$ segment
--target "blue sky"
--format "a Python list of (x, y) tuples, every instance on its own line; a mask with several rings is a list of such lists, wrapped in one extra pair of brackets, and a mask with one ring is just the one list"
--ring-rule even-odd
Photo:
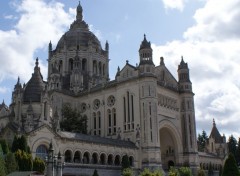
[[(118, 66), (123, 67), (128, 59), (132, 66), (139, 62), (138, 49), (145, 33), (148, 39), (152, 42), (154, 62), (157, 66), (162, 55), (165, 59), (165, 64), (177, 79), (177, 68), (182, 55), (189, 66), (195, 96), (196, 118), (198, 131), (205, 129), (208, 133), (212, 126), (212, 119), (214, 118), (221, 133), (228, 135), (233, 134), (238, 138), (240, 134), (239, 122), (240, 118), (240, 66), (239, 62), (240, 56), (240, 0), (234, 0), (141, 0), (91, 0), (82, 0), (81, 4), (83, 8), (84, 19), (101, 42), (103, 47), (107, 39), (110, 45), (110, 78), (114, 78)], [(47, 67), (47, 49), (50, 39), (55, 47), (62, 34), (68, 30), (69, 26), (75, 18), (75, 10), (78, 0), (10, 0), (0, 2), (0, 100), (4, 99), (7, 105), (11, 104), (11, 93), (19, 75), (21, 83), (27, 83), (33, 71), (35, 58), (39, 56), (42, 75), (46, 81)]]

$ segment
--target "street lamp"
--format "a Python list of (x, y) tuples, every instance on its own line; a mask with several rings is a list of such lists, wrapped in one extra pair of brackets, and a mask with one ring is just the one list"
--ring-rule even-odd
[(61, 160), (62, 158), (60, 151), (59, 152), (57, 156), (55, 155), (54, 154), (54, 150), (52, 145), (52, 141), (49, 146), (48, 155), (46, 158), (47, 167), (46, 176), (62, 176), (62, 170), (64, 165), (64, 161), (63, 164)]

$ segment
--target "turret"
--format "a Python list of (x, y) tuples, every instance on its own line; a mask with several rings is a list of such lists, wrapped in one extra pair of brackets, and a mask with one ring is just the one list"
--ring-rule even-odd
[(192, 92), (192, 84), (190, 80), (188, 65), (188, 64), (184, 62), (183, 57), (182, 58), (180, 64), (178, 67), (178, 71), (179, 87), (180, 92)]
[(79, 0), (79, 5), (78, 5), (76, 10), (77, 14), (76, 16), (76, 20), (82, 21), (83, 17), (82, 12), (83, 14), (83, 10), (82, 7), (80, 3), (80, 2)]
[(151, 44), (148, 40), (147, 42), (146, 36), (144, 33), (144, 38), (140, 46), (139, 52), (140, 60), (140, 65), (145, 64), (150, 64), (154, 65), (152, 59), (152, 51)]

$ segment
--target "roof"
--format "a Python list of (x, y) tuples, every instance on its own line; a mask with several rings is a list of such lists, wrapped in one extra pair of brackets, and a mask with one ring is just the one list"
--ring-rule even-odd
[(213, 118), (213, 125), (209, 138), (213, 138), (214, 139), (216, 143), (223, 143), (223, 138), (219, 132), (216, 126), (215, 120)]
[(34, 71), (31, 78), (27, 84), (24, 91), (23, 100), (25, 103), (28, 102), (41, 102), (41, 94), (44, 89), (44, 85), (43, 78), (41, 74), (40, 69), (38, 66), (38, 57), (36, 60)]
[(144, 33), (144, 38), (140, 46), (140, 49), (138, 50), (145, 49), (151, 49), (151, 44), (148, 40), (147, 42), (146, 36)]
[(88, 135), (79, 133), (63, 132), (59, 132), (60, 136), (64, 138), (72, 139), (87, 142), (100, 144), (116, 146), (120, 147), (135, 148), (136, 148), (136, 146), (133, 142), (129, 141), (128, 141), (117, 139), (106, 138), (98, 136)]

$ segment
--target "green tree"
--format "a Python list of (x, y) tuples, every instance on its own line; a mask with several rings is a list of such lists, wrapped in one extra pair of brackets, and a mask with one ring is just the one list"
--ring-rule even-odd
[(228, 156), (228, 157), (225, 162), (223, 169), (223, 171), (222, 176), (240, 176), (240, 174), (237, 166), (236, 161), (232, 153), (231, 152)]
[(0, 176), (6, 176), (6, 172), (5, 163), (3, 157), (3, 153), (2, 148), (0, 143)]
[(69, 104), (65, 104), (62, 109), (63, 120), (60, 123), (60, 128), (63, 130), (71, 132), (75, 132), (80, 133), (87, 134), (87, 118), (86, 116), (82, 116), (76, 109), (73, 110)]
[(214, 175), (212, 163), (210, 162), (208, 170), (208, 176), (213, 176)]
[(40, 172), (42, 175), (44, 173), (45, 167), (45, 162), (41, 159), (37, 157), (36, 156), (33, 162), (33, 170), (36, 171)]
[(99, 176), (97, 170), (95, 168), (93, 175), (91, 176)]
[(123, 176), (133, 176), (133, 170), (130, 168), (125, 168), (124, 170), (123, 168), (122, 175)]
[(5, 139), (0, 139), (0, 143), (2, 147), (3, 154), (5, 155), (9, 152), (9, 148), (8, 144)]
[(236, 160), (238, 167), (240, 164), (240, 138), (238, 138), (238, 142), (236, 152)]
[(180, 176), (192, 176), (192, 173), (190, 168), (188, 167), (182, 167), (178, 169), (179, 175)]
[(229, 153), (232, 153), (236, 161), (236, 157), (237, 145), (237, 141), (233, 136), (232, 134), (229, 138), (228, 143), (228, 149)]
[(122, 159), (122, 170), (127, 169), (125, 168), (130, 168), (130, 163), (128, 155), (124, 155)]
[(19, 141), (17, 136), (15, 134), (14, 139), (12, 145), (11, 151), (14, 153), (19, 149)]
[(31, 154), (27, 153), (26, 152), (21, 150), (17, 150), (15, 153), (15, 157), (17, 161), (18, 165), (20, 171), (31, 171), (33, 167), (33, 163)]
[(198, 141), (197, 139), (198, 147), (198, 151), (204, 152), (205, 147), (208, 137), (205, 131), (203, 129), (201, 136), (199, 133), (198, 136)]
[(15, 136), (12, 144), (12, 151), (14, 154), (17, 150), (21, 150), (24, 151), (28, 153), (30, 153), (30, 149), (28, 145), (27, 146), (27, 141), (25, 136), (23, 135), (20, 137)]
[(15, 155), (11, 152), (9, 152), (6, 156), (5, 160), (5, 164), (6, 170), (8, 174), (17, 170), (18, 170), (18, 163), (16, 162)]

